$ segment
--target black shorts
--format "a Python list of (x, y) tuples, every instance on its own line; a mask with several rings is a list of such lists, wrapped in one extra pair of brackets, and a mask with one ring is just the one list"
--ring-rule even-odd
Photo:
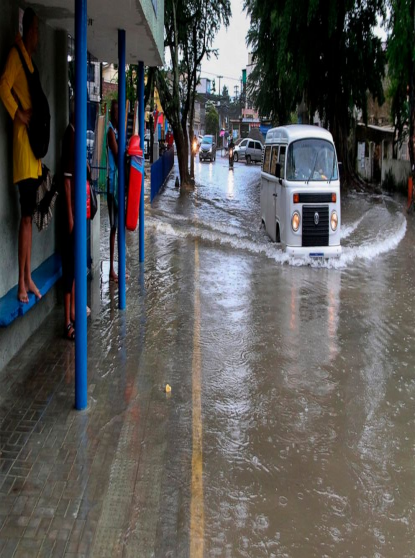
[(20, 196), (21, 214), (22, 217), (26, 217), (33, 216), (36, 206), (37, 190), (40, 183), (41, 177), (36, 179), (32, 178), (26, 179), (18, 183), (19, 192)]
[(114, 199), (114, 195), (109, 193), (107, 193), (107, 199), (108, 209), (110, 224), (110, 229), (114, 229), (118, 228), (118, 205), (116, 201)]

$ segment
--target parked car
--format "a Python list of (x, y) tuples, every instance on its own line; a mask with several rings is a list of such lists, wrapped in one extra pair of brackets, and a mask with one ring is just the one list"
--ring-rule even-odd
[(202, 139), (199, 152), (199, 159), (201, 162), (205, 160), (215, 161), (216, 157), (216, 143), (214, 135), (205, 135)]
[(87, 151), (87, 157), (90, 162), (92, 159), (94, 148), (95, 138), (95, 134), (93, 130), (87, 130), (87, 139), (86, 143)]
[(241, 160), (245, 160), (247, 165), (253, 162), (261, 162), (262, 160), (263, 144), (259, 141), (248, 138), (244, 138), (235, 148), (234, 153), (234, 161), (237, 162)]

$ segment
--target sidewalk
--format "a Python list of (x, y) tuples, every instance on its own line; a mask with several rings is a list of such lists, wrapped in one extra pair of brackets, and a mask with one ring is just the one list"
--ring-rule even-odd
[[(189, 433), (188, 393), (192, 391), (185, 373), (191, 359), (182, 346), (173, 361), (170, 346), (160, 340), (166, 325), (163, 311), (158, 312), (159, 296), (164, 296), (152, 282), (151, 269), (158, 264), (148, 253), (145, 276), (138, 265), (138, 233), (127, 234), (127, 262), (131, 276), (127, 284), (127, 311), (118, 311), (117, 285), (108, 281), (108, 225), (104, 207), (101, 224), (102, 238), (103, 272), (90, 283), (90, 301), (92, 312), (88, 325), (88, 409), (84, 412), (74, 411), (74, 344), (62, 338), (62, 306), (56, 307), (37, 332), (2, 372), (0, 396), (0, 554), (2, 558), (46, 556), (184, 556), (188, 555), (189, 482), (183, 482), (191, 468), (191, 437)], [(168, 381), (173, 387), (172, 397), (167, 397), (163, 387)], [(173, 345), (180, 348), (181, 340), (172, 339)], [(173, 318), (179, 321), (186, 316), (178, 314)]]

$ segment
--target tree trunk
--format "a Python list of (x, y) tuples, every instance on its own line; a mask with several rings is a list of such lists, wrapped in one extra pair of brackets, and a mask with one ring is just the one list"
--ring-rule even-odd
[[(411, 204), (408, 210), (412, 211), (414, 210), (415, 182), (415, 140), (414, 136), (415, 132), (415, 69), (414, 52), (412, 48), (411, 55), (409, 73), (409, 138), (408, 145), (411, 168), (412, 186), (412, 195)], [(412, 0), (410, 5), (412, 26), (412, 37), (414, 36), (415, 24), (415, 1)]]

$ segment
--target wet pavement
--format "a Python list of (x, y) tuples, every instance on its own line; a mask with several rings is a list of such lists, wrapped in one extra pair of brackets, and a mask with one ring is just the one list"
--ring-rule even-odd
[[(89, 406), (87, 412), (74, 411), (74, 346), (61, 338), (62, 307), (58, 307), (1, 374), (0, 411), (0, 556), (262, 557), (415, 557), (414, 503), (415, 499), (414, 358), (414, 220), (405, 216), (402, 200), (351, 192), (342, 199), (342, 258), (324, 263), (290, 260), (266, 236), (259, 220), (259, 166), (236, 164), (233, 173), (219, 156), (214, 164), (196, 164), (197, 188), (193, 194), (181, 195), (174, 187), (174, 175), (152, 207), (146, 206), (146, 266), (138, 264), (138, 234), (127, 233), (127, 261), (131, 276), (127, 288), (127, 311), (118, 311), (116, 286), (108, 281), (108, 221), (104, 210), (102, 217), (102, 274), (91, 283), (91, 316), (88, 333)], [(172, 386), (171, 394), (164, 393), (166, 382)]]

